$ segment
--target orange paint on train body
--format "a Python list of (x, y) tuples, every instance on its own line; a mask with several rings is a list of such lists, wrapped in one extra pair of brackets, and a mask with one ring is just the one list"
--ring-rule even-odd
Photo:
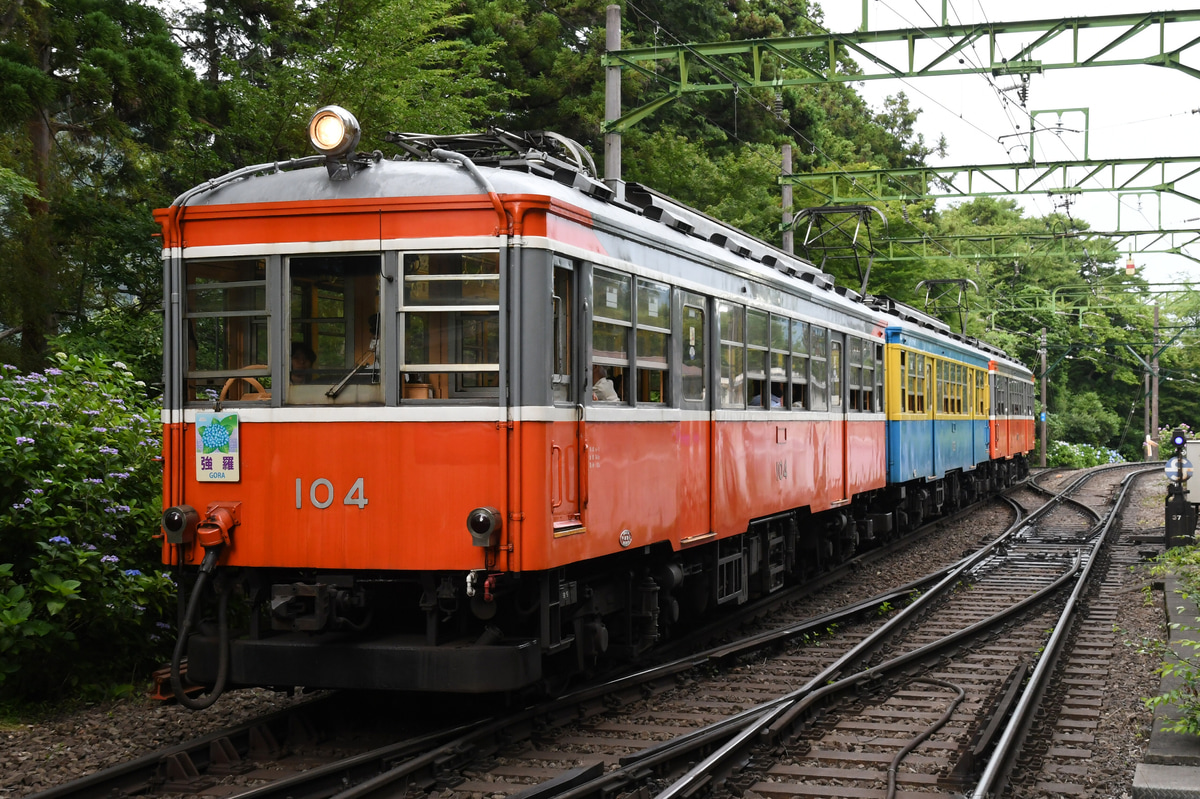
[(996, 459), (1007, 459), (1017, 455), (1024, 455), (1033, 449), (1036, 436), (1034, 422), (1031, 418), (1013, 417), (1003, 417), (991, 419), (991, 458)]
[[(236, 567), (278, 567), (335, 570), (471, 570), (485, 566), (462, 525), (470, 509), (491, 504), (515, 522), (505, 525), (497, 567), (514, 571), (544, 570), (664, 541), (677, 551), (687, 540), (714, 530), (720, 538), (744, 532), (752, 519), (804, 506), (816, 512), (842, 504), (849, 495), (883, 487), (883, 423), (850, 424), (850, 458), (844, 460), (844, 433), (840, 424), (768, 420), (718, 423), (714, 431), (709, 422), (595, 422), (585, 425), (586, 457), (579, 462), (574, 423), (515, 422), (511, 431), (495, 422), (245, 422), (240, 425), (241, 479), (240, 483), (197, 482), (193, 424), (182, 428), (184, 451), (167, 457), (183, 465), (183, 496), (166, 504), (187, 503), (201, 510), (216, 502), (241, 502), (241, 518), (222, 562)], [(555, 527), (555, 507), (561, 494), (570, 500), (588, 492), (580, 525)], [(520, 459), (508, 452), (513, 438), (521, 440)], [(193, 546), (187, 560), (198, 563), (204, 552)], [(174, 561), (173, 547), (164, 548), (165, 562)]]
[(556, 240), (595, 252), (604, 252), (590, 229), (589, 214), (545, 196), (505, 195), (502, 199), (513, 229), (499, 229), (497, 215), (487, 199), (477, 195), (418, 198), (397, 198), (361, 199), (320, 202), (279, 202), (187, 207), (186, 214), (171, 218), (177, 209), (160, 209), (154, 213), (164, 231), (164, 247), (198, 248), (203, 247), (343, 241), (468, 236), (496, 236), (502, 233), (531, 236), (553, 236)]

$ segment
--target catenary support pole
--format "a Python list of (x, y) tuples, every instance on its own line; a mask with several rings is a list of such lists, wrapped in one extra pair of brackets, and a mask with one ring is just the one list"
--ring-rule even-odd
[(1042, 410), (1040, 418), (1040, 454), (1039, 465), (1044, 468), (1047, 464), (1047, 416), (1048, 406), (1047, 383), (1047, 330), (1043, 327), (1041, 331), (1040, 347), (1041, 369), (1041, 388)]
[[(622, 134), (615, 130), (611, 130), (604, 135), (604, 181), (614, 192), (618, 200), (623, 200), (621, 148), (622, 144)], [(621, 70), (619, 66), (611, 65), (606, 68), (605, 81), (605, 123), (612, 123), (621, 117)], [(621, 10), (619, 5), (608, 5), (606, 11), (606, 48), (609, 53), (621, 50)]]
[(793, 198), (793, 188), (791, 183), (786, 180), (792, 173), (792, 147), (791, 143), (782, 145), (782, 173), (785, 179), (782, 188), (782, 220), (783, 226), (782, 249), (789, 254), (794, 254), (794, 232), (791, 226), (793, 218), (792, 208)]
[(1159, 364), (1158, 356), (1159, 348), (1159, 320), (1160, 308), (1156, 305), (1154, 309), (1154, 324), (1153, 347), (1151, 365), (1151, 406), (1150, 435), (1157, 441), (1159, 425)]

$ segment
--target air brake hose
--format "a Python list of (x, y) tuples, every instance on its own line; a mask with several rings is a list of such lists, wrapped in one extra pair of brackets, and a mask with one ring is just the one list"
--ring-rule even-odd
[(183, 621), (171, 661), (171, 686), (178, 704), (192, 710), (201, 710), (210, 707), (223, 692), (228, 677), (229, 663), (229, 636), (227, 613), (229, 591), (218, 591), (218, 621), (219, 627), (218, 670), (216, 680), (210, 692), (199, 699), (191, 699), (184, 690), (182, 682), (181, 665), (187, 639), (199, 609), (202, 592), (211, 574), (215, 570), (220, 552), (220, 546), (207, 548)]

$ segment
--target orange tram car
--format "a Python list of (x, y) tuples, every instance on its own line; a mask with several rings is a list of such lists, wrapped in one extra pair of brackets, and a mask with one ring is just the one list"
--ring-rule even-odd
[[(813, 577), (863, 550), (1024, 476), (1033, 439), (1031, 371), (911, 308), (847, 290), (810, 264), (633, 183), (615, 197), (578, 144), (552, 134), (390, 135), (399, 156), (356, 153), (357, 121), (332, 105), (314, 115), (309, 134), (321, 155), (246, 168), (196, 187), (156, 214), (163, 232), (165, 277), (164, 560), (180, 573), (182, 626), (172, 665), (176, 693), (188, 707), (204, 707), (228, 686), (316, 687), (484, 693), (539, 687), (608, 659), (632, 660), (705, 614)], [(188, 680), (211, 687), (201, 700), (182, 689), (183, 657)]]

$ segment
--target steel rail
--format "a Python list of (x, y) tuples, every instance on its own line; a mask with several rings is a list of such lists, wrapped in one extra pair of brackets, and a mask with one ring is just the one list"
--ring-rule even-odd
[(1063, 646), (1076, 615), (1084, 592), (1090, 583), (1091, 572), (1110, 530), (1125, 502), (1132, 482), (1141, 475), (1158, 471), (1157, 469), (1143, 469), (1132, 472), (1124, 478), (1120, 492), (1111, 510), (1096, 533), (1091, 552), (1074, 590), (1062, 612), (1042, 656), (1018, 702), (976, 786), (969, 794), (971, 799), (982, 799), (990, 794), (996, 784), (1010, 770), (1020, 743), (1029, 729), (1033, 711), (1044, 694), (1045, 689), (1061, 655)]

